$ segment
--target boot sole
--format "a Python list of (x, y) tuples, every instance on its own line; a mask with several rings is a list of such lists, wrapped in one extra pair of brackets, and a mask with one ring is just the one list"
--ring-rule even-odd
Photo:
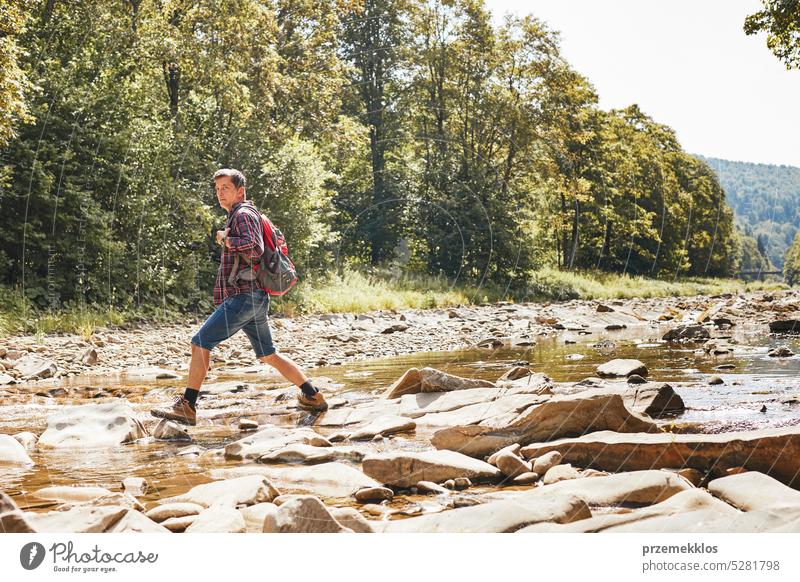
[(164, 412), (156, 410), (151, 410), (151, 415), (157, 418), (160, 418), (168, 420), (172, 420), (185, 425), (192, 426), (196, 426), (196, 421), (192, 421), (184, 417), (179, 417), (172, 414), (168, 412)]

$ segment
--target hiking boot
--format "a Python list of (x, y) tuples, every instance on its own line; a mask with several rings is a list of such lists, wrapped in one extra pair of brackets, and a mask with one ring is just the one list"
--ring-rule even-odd
[(298, 407), (318, 412), (323, 412), (328, 409), (328, 405), (321, 392), (318, 391), (312, 398), (302, 393), (298, 396)]
[(152, 409), (151, 413), (154, 417), (177, 421), (177, 422), (193, 426), (196, 425), (196, 411), (186, 399), (182, 396), (176, 396), (171, 407), (164, 409)]

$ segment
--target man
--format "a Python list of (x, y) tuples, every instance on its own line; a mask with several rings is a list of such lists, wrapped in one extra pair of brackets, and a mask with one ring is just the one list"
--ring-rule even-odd
[(246, 179), (240, 171), (232, 169), (220, 169), (213, 176), (218, 204), (228, 212), (228, 221), (225, 229), (216, 232), (217, 243), (223, 245), (221, 260), (216, 279), (213, 298), (216, 309), (191, 340), (191, 362), (184, 396), (176, 396), (171, 408), (151, 410), (153, 416), (174, 420), (189, 425), (196, 425), (196, 403), (209, 367), (210, 353), (217, 345), (242, 329), (247, 335), (259, 360), (274, 367), (288, 380), (300, 387), (301, 393), (298, 397), (298, 407), (314, 411), (325, 411), (328, 407), (322, 394), (312, 385), (299, 367), (289, 358), (279, 353), (273, 343), (268, 320), (269, 294), (258, 287), (257, 281), (249, 279), (243, 271), (249, 269), (246, 260), (237, 260), (237, 254), (255, 262), (265, 250), (262, 225), (259, 212), (246, 197)]

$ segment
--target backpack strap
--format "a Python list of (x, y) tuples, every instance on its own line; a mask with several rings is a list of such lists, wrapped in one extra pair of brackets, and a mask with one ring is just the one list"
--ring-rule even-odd
[[(232, 270), (228, 278), (228, 284), (231, 286), (236, 286), (236, 282), (239, 272), (239, 268), (240, 258), (243, 259), (252, 269), (253, 263), (249, 258), (238, 253), (234, 253), (234, 261)], [(226, 228), (230, 229), (232, 226), (234, 218), (242, 208), (240, 205), (228, 218), (226, 222)]]

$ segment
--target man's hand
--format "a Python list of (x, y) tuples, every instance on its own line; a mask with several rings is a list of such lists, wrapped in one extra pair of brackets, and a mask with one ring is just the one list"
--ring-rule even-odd
[(216, 240), (217, 244), (223, 244), (223, 240), (227, 238), (230, 228), (227, 228), (223, 230), (218, 230), (216, 233)]

